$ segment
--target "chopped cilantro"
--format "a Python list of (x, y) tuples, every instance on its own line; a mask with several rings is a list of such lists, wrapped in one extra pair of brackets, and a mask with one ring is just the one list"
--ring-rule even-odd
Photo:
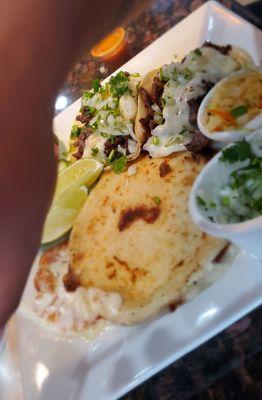
[(160, 144), (160, 140), (159, 137), (155, 136), (154, 136), (152, 141), (154, 145), (159, 145)]
[[(261, 181), (260, 185), (261, 187), (262, 179), (262, 159), (260, 158), (256, 159), (256, 158), (252, 160), (251, 160), (249, 165), (245, 167), (243, 167), (233, 171), (230, 175), (233, 179), (230, 185), (231, 189), (237, 189), (242, 186), (244, 186), (248, 180), (250, 185), (251, 181), (256, 182)], [(250, 190), (251, 189), (253, 185), (251, 183), (251, 188), (249, 184), (248, 186), (248, 190)]]
[(179, 135), (182, 135), (188, 131), (186, 130), (188, 129), (184, 128), (179, 132)]
[(91, 107), (87, 106), (86, 109), (86, 113), (90, 115), (90, 116), (94, 116), (97, 111), (98, 110), (94, 107)]
[(156, 196), (153, 198), (153, 200), (156, 205), (160, 205), (161, 204), (161, 200), (160, 197)]
[(95, 130), (98, 128), (98, 124), (97, 121), (93, 123), (91, 127), (94, 131)]
[(71, 130), (70, 138), (71, 136), (71, 138), (78, 137), (80, 134), (82, 130), (82, 128), (76, 125), (74, 125)]
[(82, 96), (84, 97), (82, 98), (88, 99), (92, 98), (94, 95), (94, 93), (90, 91), (84, 91)]
[(250, 143), (245, 140), (242, 140), (227, 148), (223, 150), (222, 155), (220, 159), (220, 161), (227, 162), (231, 164), (236, 162), (239, 161), (243, 161), (247, 159), (253, 159), (254, 157)]
[(165, 146), (166, 147), (173, 146), (171, 145), (179, 144), (181, 143), (181, 139), (179, 137), (175, 136), (174, 136), (170, 138), (167, 142)]
[(100, 86), (100, 88), (99, 92), (102, 98), (102, 99), (106, 99), (109, 95), (110, 94), (109, 91), (108, 82), (106, 85), (102, 86)]
[(221, 203), (224, 205), (229, 205), (230, 199), (228, 196), (225, 196), (221, 198)]
[(125, 169), (127, 164), (127, 160), (126, 156), (123, 156), (115, 160), (111, 163), (113, 171), (117, 174), (120, 174)]
[(202, 207), (205, 207), (206, 206), (206, 202), (202, 197), (198, 196), (197, 195), (196, 201), (197, 199), (197, 204)]
[(62, 154), (62, 156), (66, 158), (68, 155), (68, 151), (63, 151)]
[(122, 71), (121, 71), (116, 75), (111, 77), (109, 82), (110, 90), (112, 95), (119, 98), (120, 97), (126, 93), (130, 92), (129, 87), (129, 76), (125, 76), (127, 75)]
[(242, 105), (238, 106), (234, 108), (230, 111), (231, 115), (235, 118), (237, 118), (247, 113), (248, 109), (245, 105)]
[(108, 157), (109, 162), (111, 162), (112, 161), (115, 154), (115, 150), (113, 149), (112, 149)]
[(96, 80), (93, 80), (92, 84), (92, 88), (93, 88), (95, 93), (99, 92), (100, 86), (100, 80), (98, 79), (94, 79)]
[(193, 75), (192, 71), (187, 67), (183, 70), (182, 74), (184, 78), (188, 80), (192, 79)]
[(91, 151), (92, 156), (94, 156), (98, 154), (99, 150), (96, 146), (95, 148), (92, 148)]
[[(197, 203), (207, 212), (213, 217), (215, 222), (228, 223), (236, 223), (255, 218), (262, 215), (262, 157), (256, 153), (257, 147), (253, 147), (252, 143), (246, 140), (242, 140), (223, 150), (221, 160), (227, 163), (231, 164), (228, 173), (228, 179), (219, 189), (210, 194), (206, 193), (208, 198), (197, 198)], [(207, 200), (211, 194), (210, 202)], [(218, 203), (219, 207), (217, 208)]]
[(195, 54), (198, 56), (202, 56), (202, 53), (200, 49), (198, 48), (197, 47), (194, 51), (194, 55)]
[(114, 135), (109, 134), (107, 133), (101, 132), (100, 135), (104, 138), (111, 139), (112, 143), (114, 142)]
[(115, 108), (111, 113), (112, 115), (116, 117), (116, 116), (120, 116), (121, 114), (119, 109), (117, 108)]
[(163, 71), (161, 67), (159, 73), (159, 77), (160, 81), (164, 81)]
[(177, 67), (174, 67), (173, 74), (173, 76), (174, 80), (177, 76), (179, 72), (178, 71), (176, 68)]

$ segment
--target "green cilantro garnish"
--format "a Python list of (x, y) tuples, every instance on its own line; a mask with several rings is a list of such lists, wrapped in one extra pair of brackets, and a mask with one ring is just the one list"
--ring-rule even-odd
[(82, 130), (82, 128), (76, 125), (72, 127), (70, 135), (71, 138), (78, 137), (80, 134)]
[(159, 145), (160, 144), (160, 140), (159, 137), (155, 136), (153, 136), (153, 140), (152, 141), (154, 145)]
[(231, 164), (236, 162), (239, 161), (243, 161), (247, 159), (251, 159), (255, 157), (254, 156), (250, 143), (245, 140), (242, 140), (227, 148), (223, 150), (222, 155), (220, 158), (220, 161), (227, 162)]
[(88, 99), (92, 98), (94, 95), (94, 93), (90, 91), (84, 91), (82, 96), (84, 97), (82, 98)]
[(188, 131), (186, 130), (188, 129), (184, 128), (179, 132), (179, 135), (182, 135)]
[(108, 157), (108, 161), (111, 162), (112, 161), (115, 154), (115, 150), (113, 149), (112, 149)]
[[(213, 194), (210, 202), (205, 198), (198, 196), (196, 200), (199, 206), (207, 212), (214, 210), (214, 214), (210, 213), (213, 221), (224, 223), (236, 223), (255, 218), (262, 215), (262, 158), (255, 152), (257, 148), (253, 147), (251, 143), (245, 140), (242, 140), (223, 150), (221, 160), (231, 164), (228, 179), (217, 192)], [(216, 210), (217, 203), (220, 207)]]
[(116, 116), (120, 116), (121, 114), (119, 109), (117, 108), (115, 108), (111, 113), (112, 115), (116, 117)]
[(161, 67), (159, 73), (159, 77), (160, 81), (164, 81), (163, 71)]
[(98, 128), (98, 123), (96, 122), (98, 121), (94, 122), (91, 126), (92, 129), (95, 130)]
[(193, 75), (192, 71), (187, 67), (183, 70), (182, 74), (184, 78), (188, 80), (192, 79)]
[(127, 75), (122, 71), (121, 71), (116, 75), (111, 77), (109, 83), (110, 89), (112, 96), (118, 97), (118, 98), (127, 93), (130, 91), (129, 88), (129, 76), (125, 76)]
[(181, 143), (181, 139), (178, 137), (176, 136), (174, 136), (170, 138), (167, 142), (165, 146), (166, 147), (167, 147), (171, 146), (175, 144), (179, 144)]
[(229, 205), (230, 201), (230, 198), (227, 196), (225, 196), (221, 198), (221, 203), (224, 205)]
[(110, 139), (113, 144), (114, 140), (115, 136), (107, 133), (101, 132), (100, 135), (104, 138)]
[(177, 67), (174, 67), (173, 74), (173, 79), (177, 79), (175, 78), (177, 77), (179, 73), (177, 69), (175, 68)]
[[(254, 182), (260, 182), (260, 187), (262, 187), (262, 158), (254, 158), (254, 159), (250, 161), (250, 164), (246, 166), (233, 171), (230, 175), (232, 179), (231, 183), (230, 185), (231, 189), (237, 189), (242, 186), (245, 185), (248, 180), (252, 180), (254, 184)], [(251, 186), (247, 186), (249, 191), (252, 185), (252, 183)]]
[(248, 109), (245, 105), (242, 105), (238, 106), (234, 108), (230, 111), (231, 115), (235, 118), (237, 118), (247, 113)]
[(96, 80), (93, 80), (92, 84), (92, 88), (93, 88), (95, 93), (99, 92), (100, 86), (100, 80), (98, 79), (94, 79)]
[(153, 198), (153, 200), (156, 205), (160, 205), (161, 204), (161, 200), (160, 197), (156, 196)]
[(206, 202), (202, 197), (198, 196), (196, 197), (197, 203), (198, 205), (202, 207), (205, 207), (206, 206)]
[(96, 146), (95, 148), (92, 148), (91, 151), (92, 156), (94, 156), (98, 154), (99, 150)]
[(95, 107), (91, 107), (87, 106), (86, 109), (86, 113), (90, 115), (90, 116), (94, 116), (96, 114), (97, 110)]
[(202, 56), (202, 53), (200, 49), (198, 48), (197, 47), (194, 51), (194, 55), (195, 54), (198, 56)]
[(123, 156), (119, 158), (114, 160), (111, 164), (113, 170), (116, 174), (120, 174), (125, 169), (127, 164), (127, 160), (126, 156)]

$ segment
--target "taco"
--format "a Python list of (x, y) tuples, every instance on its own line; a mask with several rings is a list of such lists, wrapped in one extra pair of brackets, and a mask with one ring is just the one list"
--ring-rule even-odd
[(223, 78), (238, 70), (248, 68), (253, 65), (253, 61), (245, 51), (237, 47), (229, 46), (219, 46), (209, 42), (205, 42), (202, 47), (192, 51), (179, 62), (173, 62), (147, 74), (142, 81), (139, 89), (138, 104), (138, 111), (135, 125), (135, 129), (138, 139), (143, 145), (143, 149), (149, 152), (152, 157), (164, 157), (178, 151), (190, 150), (192, 152), (200, 152), (209, 145), (209, 141), (199, 130), (197, 124), (197, 113), (201, 102), (205, 96), (214, 85)]
[(131, 74), (121, 71), (111, 77), (108, 82), (101, 84), (98, 79), (93, 82), (92, 89), (84, 92), (82, 97), (80, 114), (76, 117), (76, 121), (72, 128), (70, 138), (70, 160), (74, 161), (83, 157), (94, 157), (105, 165), (112, 165), (120, 158), (126, 162), (137, 157), (140, 150), (140, 145), (134, 131), (134, 124), (137, 112), (137, 88), (141, 78), (139, 74)]

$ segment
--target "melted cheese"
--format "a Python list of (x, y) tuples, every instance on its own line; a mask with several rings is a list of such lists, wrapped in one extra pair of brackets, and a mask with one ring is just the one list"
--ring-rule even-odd
[[(172, 153), (185, 150), (185, 145), (190, 142), (195, 128), (190, 122), (190, 109), (188, 102), (192, 99), (197, 99), (206, 94), (206, 82), (214, 83), (236, 70), (239, 66), (231, 56), (222, 54), (213, 48), (205, 47), (201, 49), (201, 56), (197, 55), (193, 52), (189, 53), (183, 62), (172, 63), (163, 67), (162, 72), (165, 79), (168, 79), (164, 87), (164, 91), (162, 97), (164, 104), (162, 115), (164, 122), (155, 127), (152, 131), (152, 135), (143, 147), (153, 157), (159, 157), (166, 156)], [(156, 136), (158, 140), (154, 140)]]

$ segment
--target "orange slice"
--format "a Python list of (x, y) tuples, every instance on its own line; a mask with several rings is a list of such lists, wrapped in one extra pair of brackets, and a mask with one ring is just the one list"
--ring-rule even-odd
[(122, 46), (124, 42), (125, 34), (125, 29), (121, 27), (118, 27), (107, 36), (103, 39), (91, 49), (91, 53), (93, 57), (100, 58), (105, 58), (114, 54), (118, 52)]

